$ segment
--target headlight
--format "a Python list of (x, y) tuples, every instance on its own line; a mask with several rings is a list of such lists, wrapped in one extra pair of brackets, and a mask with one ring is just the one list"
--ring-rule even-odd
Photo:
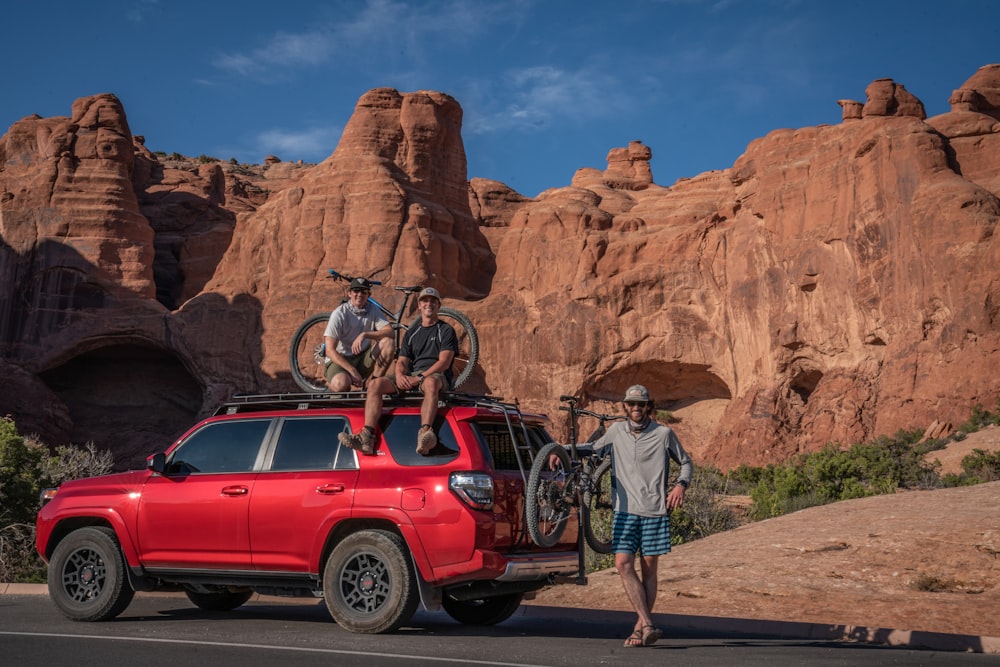
[(40, 493), (40, 506), (43, 507), (49, 502), (54, 499), (58, 491), (58, 487), (54, 487), (43, 489)]

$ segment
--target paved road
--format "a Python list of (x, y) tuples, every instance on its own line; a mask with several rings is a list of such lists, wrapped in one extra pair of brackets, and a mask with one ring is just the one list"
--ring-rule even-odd
[(210, 664), (214, 667), (272, 665), (279, 660), (294, 660), (296, 665), (382, 666), (448, 664), (534, 666), (629, 665), (788, 665), (1000, 665), (1000, 655), (945, 652), (817, 639), (786, 639), (722, 630), (686, 630), (665, 625), (666, 635), (654, 648), (622, 649), (623, 637), (631, 622), (629, 614), (529, 606), (499, 627), (477, 628), (459, 625), (444, 614), (419, 612), (410, 625), (391, 635), (355, 635), (341, 629), (331, 619), (321, 601), (260, 599), (232, 612), (216, 613), (195, 609), (184, 597), (140, 594), (117, 620), (101, 623), (74, 623), (63, 618), (44, 595), (0, 595), (0, 663), (11, 665), (140, 665), (148, 667)]

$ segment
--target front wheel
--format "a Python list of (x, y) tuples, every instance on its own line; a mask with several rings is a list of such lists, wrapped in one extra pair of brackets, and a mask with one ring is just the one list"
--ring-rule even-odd
[(60, 542), (53, 553), (48, 569), (48, 586), (50, 597), (54, 603), (67, 618), (76, 621), (102, 621), (114, 618), (127, 608), (135, 594), (128, 581), (125, 560), (115, 533), (110, 527), (87, 527), (73, 531)]
[(442, 599), (442, 605), (445, 611), (455, 620), (462, 624), (486, 626), (499, 624), (507, 619), (517, 611), (523, 598), (523, 592), (471, 600), (458, 600), (445, 595)]
[(381, 530), (364, 530), (347, 536), (333, 550), (324, 568), (323, 583), (324, 595), (329, 612), (338, 624), (351, 632), (373, 634), (394, 631), (409, 620), (415, 612), (419, 601), (417, 583), (405, 543), (399, 535)]
[[(565, 530), (572, 506), (575, 502), (575, 474), (572, 470), (570, 460), (565, 448), (556, 443), (550, 443), (541, 449), (536, 456), (529, 475), (525, 497), (526, 521), (529, 534), (536, 545), (545, 548), (556, 545)], [(549, 460), (555, 454), (555, 465), (550, 466)]]
[(582, 515), (584, 527), (584, 534), (587, 544), (598, 554), (608, 554), (612, 552), (613, 507), (611, 489), (611, 462), (610, 457), (606, 457), (591, 473), (590, 482), (584, 491), (584, 502)]
[[(439, 318), (455, 329), (458, 346), (458, 351), (454, 358), (452, 369), (453, 373), (452, 390), (457, 389), (468, 381), (471, 377), (478, 361), (479, 351), (478, 335), (470, 319), (464, 313), (450, 308), (444, 307), (439, 310)], [(411, 324), (409, 328), (420, 326), (421, 318), (417, 316)]]
[(327, 392), (328, 387), (325, 377), (325, 366), (326, 356), (323, 350), (325, 329), (330, 316), (330, 312), (314, 314), (301, 324), (292, 337), (289, 353), (289, 366), (293, 379), (301, 390), (307, 393)]

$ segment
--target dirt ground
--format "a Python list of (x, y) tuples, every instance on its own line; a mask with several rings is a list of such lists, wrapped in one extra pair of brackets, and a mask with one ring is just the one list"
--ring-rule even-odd
[[(970, 487), (908, 492), (865, 498), (805, 509), (777, 518), (750, 524), (678, 547), (660, 561), (657, 612), (668, 614), (800, 622), (993, 637), (1000, 637), (1000, 481)], [(566, 584), (545, 588), (530, 604), (625, 611), (631, 610), (616, 572), (612, 569), (590, 574), (586, 586)], [(928, 455), (941, 461), (943, 472), (959, 472), (961, 459), (975, 448), (993, 451), (1000, 449), (1000, 427), (973, 433), (967, 439)]]

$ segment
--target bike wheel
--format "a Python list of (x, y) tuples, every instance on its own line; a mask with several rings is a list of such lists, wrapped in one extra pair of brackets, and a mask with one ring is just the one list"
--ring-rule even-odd
[[(551, 547), (557, 544), (565, 529), (576, 496), (575, 477), (568, 454), (560, 444), (550, 443), (541, 449), (536, 456), (529, 475), (525, 497), (526, 517), (527, 529), (532, 540), (540, 547)], [(554, 454), (558, 457), (555, 467), (549, 467), (549, 457)]]
[(601, 554), (609, 554), (612, 550), (612, 536), (613, 510), (611, 490), (611, 458), (605, 458), (590, 475), (590, 482), (584, 492), (584, 502), (582, 516), (584, 527), (584, 535), (587, 543), (594, 552)]
[(302, 391), (309, 393), (324, 392), (328, 389), (324, 373), (325, 369), (325, 356), (320, 349), (324, 342), (323, 335), (331, 313), (327, 312), (314, 315), (304, 321), (292, 337), (289, 354), (289, 365), (293, 380)]
[[(449, 308), (442, 307), (439, 312), (439, 318), (450, 325), (455, 329), (458, 343), (458, 352), (455, 356), (452, 368), (453, 373), (452, 390), (457, 389), (468, 381), (472, 374), (478, 361), (479, 351), (478, 335), (470, 319), (462, 312)], [(412, 321), (409, 327), (419, 326), (421, 320), (419, 316)]]

